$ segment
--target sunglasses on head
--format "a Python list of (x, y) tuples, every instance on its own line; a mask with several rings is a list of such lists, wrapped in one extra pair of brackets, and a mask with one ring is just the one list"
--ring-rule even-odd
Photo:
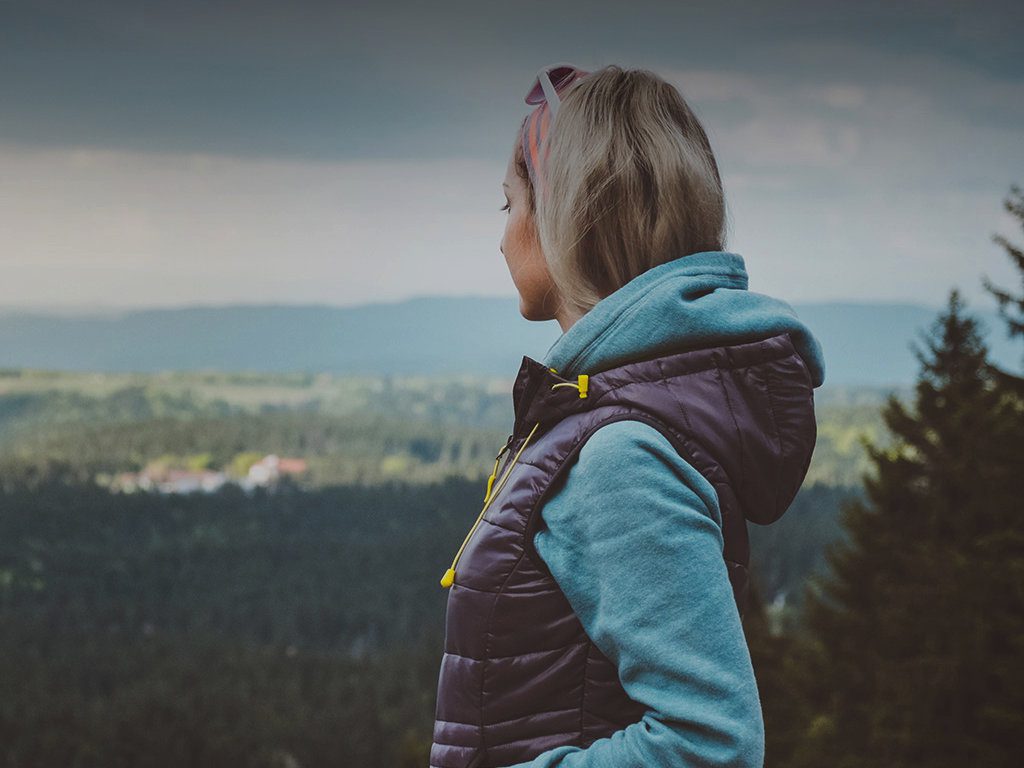
[(535, 105), (547, 102), (550, 109), (552, 118), (556, 115), (560, 104), (559, 92), (579, 78), (586, 76), (588, 72), (567, 63), (559, 63), (547, 66), (541, 69), (525, 99), (527, 104)]

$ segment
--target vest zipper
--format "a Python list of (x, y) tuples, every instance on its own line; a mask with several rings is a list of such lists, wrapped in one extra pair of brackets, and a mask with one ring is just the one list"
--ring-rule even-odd
[(493, 486), (498, 472), (498, 463), (501, 457), (513, 442), (514, 432), (496, 457), (494, 469), (488, 479), (485, 495), (484, 505), (473, 525), (465, 537), (454, 558), (451, 565), (440, 580), (441, 587), (448, 588), (454, 583), (455, 567), (467, 544), (480, 523), (491, 502), (504, 485), (512, 471), (518, 458), (540, 425), (539, 421), (523, 441), (515, 454), (507, 464), (507, 469), (496, 487)]
[[(506, 468), (501, 480), (495, 489), (494, 484), (497, 475), (500, 458), (513, 443), (515, 435), (519, 433), (519, 417), (513, 424), (513, 432), (506, 443), (496, 456), (494, 469), (488, 479), (485, 495), (484, 505), (473, 525), (465, 537), (452, 562), (440, 581), (441, 587), (448, 588), (454, 583), (455, 567), (467, 544), (479, 525), (490, 503), (501, 489), (510, 475), (518, 458), (540, 426), (538, 421), (519, 446), (514, 456), (506, 462)], [(573, 387), (578, 390), (580, 399), (588, 397), (589, 379), (588, 374), (578, 374), (575, 382), (562, 382), (552, 385), (551, 390), (560, 387)], [(526, 406), (535, 393), (527, 390), (519, 405), (521, 412), (520, 419), (526, 412)], [(549, 367), (550, 372), (557, 373), (556, 369)], [(534, 392), (539, 385), (539, 382), (533, 386)]]

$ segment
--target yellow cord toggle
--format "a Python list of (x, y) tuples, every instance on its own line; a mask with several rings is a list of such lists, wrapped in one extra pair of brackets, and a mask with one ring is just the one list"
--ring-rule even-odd
[(568, 386), (574, 387), (578, 389), (580, 398), (585, 398), (588, 396), (589, 376), (586, 374), (579, 374), (577, 377), (577, 383), (567, 382), (563, 382), (552, 385), (552, 389), (559, 387)]

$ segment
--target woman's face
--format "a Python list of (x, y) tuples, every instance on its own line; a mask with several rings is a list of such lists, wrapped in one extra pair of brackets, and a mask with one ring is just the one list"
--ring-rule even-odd
[(541, 248), (529, 199), (529, 192), (526, 182), (517, 174), (514, 151), (508, 164), (503, 185), (508, 213), (504, 233), (500, 246), (513, 281), (520, 295), (520, 312), (525, 319), (539, 321), (556, 319), (557, 294), (549, 273)]

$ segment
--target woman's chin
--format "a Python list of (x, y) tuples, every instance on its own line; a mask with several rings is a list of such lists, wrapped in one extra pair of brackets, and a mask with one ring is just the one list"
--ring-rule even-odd
[(525, 302), (520, 297), (519, 308), (521, 316), (528, 321), (546, 321), (554, 318), (553, 314), (544, 308), (531, 303)]

